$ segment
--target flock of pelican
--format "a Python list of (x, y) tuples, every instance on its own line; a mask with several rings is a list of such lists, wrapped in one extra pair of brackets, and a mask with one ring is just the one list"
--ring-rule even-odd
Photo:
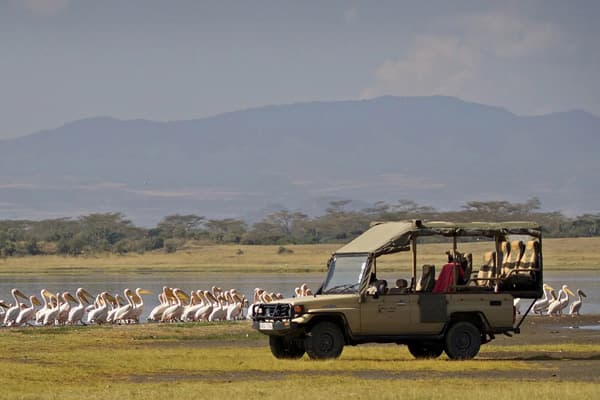
[[(14, 287), (11, 291), (14, 302), (10, 304), (0, 299), (0, 320), (4, 326), (12, 326), (35, 325), (41, 326), (86, 324), (120, 323), (138, 323), (144, 307), (144, 301), (142, 295), (151, 293), (147, 290), (139, 288), (134, 291), (128, 288), (124, 290), (123, 295), (117, 294), (113, 296), (105, 291), (94, 296), (82, 288), (78, 288), (74, 297), (69, 291), (53, 293), (44, 288), (40, 292), (42, 303), (35, 295), (27, 296)], [(21, 299), (26, 301), (21, 303)]]
[[(87, 324), (138, 324), (144, 309), (143, 295), (151, 294), (150, 291), (140, 288), (134, 290), (126, 288), (122, 295), (118, 293), (113, 295), (105, 291), (94, 296), (82, 288), (78, 288), (74, 297), (69, 291), (54, 293), (42, 288), (40, 292), (41, 301), (34, 295), (28, 296), (14, 287), (11, 292), (13, 300), (12, 304), (0, 299), (0, 322), (3, 326), (14, 327), (28, 325), (43, 326)], [(193, 290), (188, 293), (179, 288), (171, 288), (165, 286), (158, 295), (159, 304), (153, 308), (147, 318), (149, 322), (225, 321), (250, 318), (252, 308), (245, 296), (236, 289), (224, 290), (214, 286), (209, 290)], [(269, 292), (261, 288), (255, 288), (253, 295), (253, 304), (270, 302), (285, 297), (280, 293)], [(295, 290), (296, 297), (312, 295), (312, 292), (305, 283)]]
[[(120, 294), (113, 295), (105, 291), (94, 296), (82, 288), (78, 288), (74, 297), (69, 291), (53, 293), (44, 288), (40, 292), (42, 302), (35, 295), (27, 296), (14, 287), (11, 292), (14, 302), (10, 303), (0, 299), (0, 323), (9, 327), (13, 326), (34, 325), (41, 326), (86, 324), (133, 324), (139, 322), (144, 309), (143, 295), (151, 294), (150, 291), (140, 288), (134, 290), (127, 288)], [(268, 292), (261, 288), (254, 289), (252, 303), (236, 289), (224, 290), (214, 286), (209, 290), (193, 290), (188, 293), (179, 288), (164, 287), (158, 296), (159, 304), (151, 310), (147, 320), (151, 322), (224, 321), (251, 318), (253, 304), (266, 303), (285, 297), (280, 293)], [(586, 294), (579, 288), (576, 296), (566, 285), (562, 286), (557, 295), (554, 288), (544, 283), (544, 297), (536, 301), (532, 308), (533, 312), (539, 315), (560, 316), (569, 306), (569, 315), (579, 315)], [(314, 293), (305, 283), (294, 290), (295, 297), (310, 296)], [(520, 314), (520, 299), (515, 299), (515, 306)]]
[[(547, 284), (543, 284), (544, 297), (536, 301), (533, 306), (532, 311), (536, 314), (540, 315), (559, 316), (563, 315), (563, 311), (568, 307), (570, 302), (569, 313), (572, 316), (579, 315), (584, 299), (588, 296), (580, 289), (577, 290), (577, 295), (570, 290), (567, 285), (563, 285), (559, 291), (557, 296), (554, 288)], [(515, 299), (515, 305), (517, 310), (520, 314), (520, 299)], [(578, 298), (571, 303), (570, 303), (572, 298)]]

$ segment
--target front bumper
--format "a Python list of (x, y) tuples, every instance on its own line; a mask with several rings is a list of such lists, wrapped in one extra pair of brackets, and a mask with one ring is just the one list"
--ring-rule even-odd
[(303, 326), (309, 320), (311, 316), (307, 314), (301, 315), (293, 315), (292, 305), (283, 303), (265, 303), (261, 304), (257, 304), (253, 306), (253, 328), (264, 334), (271, 335), (288, 335), (293, 336), (302, 334), (304, 331)]

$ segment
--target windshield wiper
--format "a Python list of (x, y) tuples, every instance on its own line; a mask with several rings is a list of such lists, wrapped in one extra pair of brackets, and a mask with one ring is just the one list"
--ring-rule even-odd
[(359, 285), (359, 283), (356, 283), (352, 284), (344, 284), (335, 286), (326, 290), (324, 293), (342, 293), (350, 289), (353, 289)]

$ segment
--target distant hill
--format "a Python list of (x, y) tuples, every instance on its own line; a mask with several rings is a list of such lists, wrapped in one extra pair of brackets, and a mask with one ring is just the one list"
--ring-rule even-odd
[(304, 103), (257, 108), (188, 121), (159, 122), (101, 117), (72, 122), (58, 128), (0, 142), (0, 218), (42, 218), (79, 215), (94, 212), (121, 211), (140, 225), (153, 225), (166, 214), (193, 213), (210, 217), (238, 217), (255, 219), (283, 207), (319, 214), (332, 199), (354, 199), (362, 207), (379, 200), (391, 201), (409, 199), (444, 210), (456, 209), (469, 200), (498, 200), (523, 201), (534, 196), (539, 197), (545, 209), (577, 213), (600, 210), (600, 118), (583, 111), (571, 111), (532, 117), (518, 116), (500, 108), (466, 102), (450, 97), (385, 97), (368, 100)]

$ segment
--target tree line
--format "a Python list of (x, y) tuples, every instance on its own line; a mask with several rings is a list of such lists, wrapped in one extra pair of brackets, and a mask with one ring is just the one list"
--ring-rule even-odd
[(377, 202), (371, 207), (359, 210), (352, 208), (351, 200), (332, 201), (322, 215), (313, 217), (301, 212), (286, 210), (281, 210), (268, 215), (260, 221), (250, 224), (240, 219), (208, 219), (203, 216), (174, 214), (164, 217), (154, 228), (144, 228), (136, 226), (121, 213), (92, 214), (76, 218), (63, 218), (38, 221), (26, 220), (0, 220), (0, 256), (10, 256), (48, 254), (78, 255), (107, 252), (120, 254), (161, 250), (167, 252), (174, 252), (190, 240), (209, 243), (256, 244), (303, 244), (347, 242), (367, 229), (372, 221), (388, 221), (418, 219), (431, 220), (446, 220), (455, 222), (529, 220), (535, 221), (543, 227), (545, 235), (551, 237), (577, 237), (600, 236), (600, 214), (585, 214), (571, 219), (560, 212), (542, 212), (539, 199), (533, 198), (523, 203), (513, 203), (506, 201), (469, 201), (458, 211), (443, 211), (408, 200), (401, 200), (395, 203)]

